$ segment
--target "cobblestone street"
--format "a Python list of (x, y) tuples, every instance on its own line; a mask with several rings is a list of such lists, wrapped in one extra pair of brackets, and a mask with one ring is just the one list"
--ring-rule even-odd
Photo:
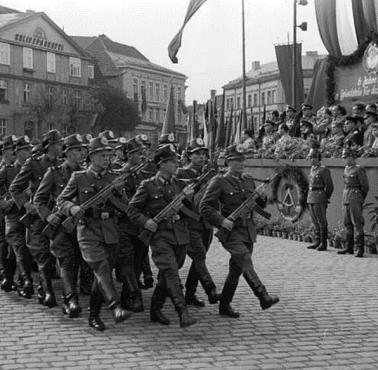
[[(255, 267), (269, 292), (279, 295), (281, 302), (268, 311), (261, 311), (257, 300), (252, 294), (244, 281), (240, 283), (233, 305), (242, 314), (239, 319), (223, 318), (218, 315), (217, 306), (206, 305), (203, 309), (190, 308), (198, 320), (198, 324), (186, 329), (179, 328), (178, 319), (171, 302), (167, 302), (165, 312), (171, 319), (171, 325), (167, 327), (150, 323), (148, 309), (123, 323), (114, 326), (110, 314), (104, 310), (103, 318), (109, 329), (104, 332), (96, 332), (87, 327), (87, 316), (85, 309), (81, 318), (71, 320), (63, 316), (60, 308), (48, 309), (36, 304), (35, 299), (28, 301), (22, 299), (15, 293), (0, 293), (0, 323), (1, 327), (0, 350), (0, 369), (105, 369), (109, 368), (168, 369), (222, 368), (233, 369), (292, 369), (296, 368), (317, 369), (376, 369), (378, 361), (378, 296), (377, 292), (378, 272), (378, 260), (375, 256), (359, 259), (350, 256), (337, 256), (335, 251), (321, 252), (307, 250), (303, 243), (260, 236), (254, 252)], [(218, 243), (214, 242), (209, 253), (208, 264), (220, 290), (227, 271), (228, 256)], [(144, 291), (144, 304), (148, 308), (152, 290)], [(189, 258), (182, 272), (182, 277), (186, 276)], [(58, 296), (61, 292), (60, 281), (56, 281)], [(81, 303), (84, 308), (88, 300), (81, 297)], [(202, 288), (198, 294), (204, 298)]]

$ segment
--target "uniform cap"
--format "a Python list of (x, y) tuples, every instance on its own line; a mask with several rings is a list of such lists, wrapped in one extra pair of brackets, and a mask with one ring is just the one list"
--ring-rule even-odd
[(124, 137), (120, 137), (116, 139), (116, 143), (115, 148), (116, 150), (124, 148), (127, 141), (128, 140)]
[(375, 104), (370, 104), (372, 105), (367, 105), (365, 110), (365, 114), (367, 115), (371, 115), (377, 117), (378, 113), (377, 115), (377, 108)]
[(289, 111), (290, 110), (294, 112), (295, 114), (297, 112), (296, 108), (295, 108), (292, 106), (288, 105), (286, 108), (286, 111)]
[(167, 134), (162, 134), (159, 138), (158, 143), (159, 145), (164, 144), (168, 144), (175, 143), (175, 137), (174, 133), (171, 133)]
[(110, 144), (108, 140), (104, 137), (97, 137), (92, 139), (91, 138), (89, 145), (88, 144), (88, 149), (89, 155), (99, 151), (109, 151), (113, 150), (113, 148)]
[(82, 136), (79, 134), (74, 134), (67, 136), (64, 140), (63, 149), (65, 152), (71, 149), (76, 148), (80, 148), (84, 146), (84, 144)]
[(93, 138), (91, 134), (87, 133), (89, 134), (86, 134), (82, 135), (83, 142), (83, 146), (88, 146), (88, 143), (89, 145), (91, 139)]
[(162, 145), (156, 149), (154, 156), (154, 162), (157, 164), (170, 160), (178, 160), (179, 156), (174, 145), (172, 144), (164, 144), (166, 145)]
[(130, 154), (134, 152), (144, 150), (145, 148), (144, 144), (136, 137), (129, 140), (125, 143), (124, 150), (127, 153), (125, 154)]
[(241, 161), (245, 159), (245, 151), (243, 145), (239, 144), (235, 144), (226, 148), (225, 153), (225, 158), (228, 160), (241, 160)]
[(14, 149), (14, 145), (17, 139), (18, 138), (14, 135), (8, 135), (3, 138), (2, 148), (1, 149), (3, 150)]
[(99, 137), (105, 137), (108, 141), (110, 143), (116, 143), (117, 141), (114, 134), (112, 130), (105, 130), (101, 132), (100, 132), (98, 136)]
[(62, 141), (62, 137), (59, 131), (55, 129), (49, 131), (45, 134), (43, 135), (42, 140), (42, 146), (45, 150), (46, 149), (51, 145), (59, 143), (63, 142)]
[(143, 145), (147, 146), (151, 146), (151, 143), (147, 135), (145, 134), (140, 134), (136, 136), (136, 139), (142, 142), (143, 144)]
[(206, 148), (204, 142), (202, 138), (196, 138), (198, 139), (193, 139), (188, 146), (187, 149), (188, 154), (191, 154), (195, 152), (200, 150), (204, 150), (208, 151), (208, 148)]
[(30, 150), (33, 146), (30, 141), (29, 137), (25, 135), (26, 136), (21, 136), (17, 138), (15, 142), (14, 147), (16, 151), (19, 150), (30, 148)]
[(302, 110), (309, 109), (307, 110), (312, 110), (313, 108), (313, 106), (311, 104), (305, 103), (303, 104), (302, 105)]

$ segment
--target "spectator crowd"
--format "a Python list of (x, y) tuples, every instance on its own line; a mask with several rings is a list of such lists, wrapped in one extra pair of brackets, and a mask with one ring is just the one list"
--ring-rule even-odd
[(306, 157), (314, 140), (319, 141), (322, 157), (341, 157), (343, 147), (348, 147), (356, 149), (360, 157), (378, 157), (378, 113), (376, 104), (365, 105), (357, 102), (352, 108), (352, 112), (348, 112), (342, 105), (334, 105), (330, 107), (322, 107), (315, 113), (311, 104), (303, 104), (299, 113), (293, 106), (288, 106), (284, 112), (273, 111), (255, 136), (251, 130), (244, 131), (242, 142), (245, 149), (251, 152), (255, 158), (267, 158), (298, 159)]

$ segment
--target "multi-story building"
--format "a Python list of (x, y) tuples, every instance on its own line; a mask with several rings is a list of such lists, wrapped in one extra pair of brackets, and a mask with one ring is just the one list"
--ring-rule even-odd
[(68, 133), (79, 131), (93, 119), (90, 101), (88, 97), (88, 80), (92, 78), (94, 69), (92, 60), (84, 50), (78, 45), (44, 13), (31, 11), (21, 12), (11, 9), (0, 7), (0, 137), (9, 134), (21, 135), (25, 134), (31, 137), (39, 137), (47, 130), (56, 128)]
[[(134, 47), (113, 41), (105, 35), (91, 37), (79, 36), (72, 36), (73, 40), (95, 58), (97, 67), (95, 71), (96, 77), (103, 79), (113, 86), (123, 91), (127, 97), (137, 103), (139, 112), (143, 123), (137, 126), (137, 132), (148, 134), (153, 143), (156, 142), (164, 119), (171, 87), (173, 85), (174, 93), (176, 131), (179, 141), (185, 142), (186, 130), (185, 86), (186, 76), (182, 74), (151, 62), (139, 51)], [(134, 133), (124, 133), (130, 135)]]
[[(286, 101), (277, 62), (262, 64), (258, 61), (252, 62), (251, 70), (246, 73), (246, 100), (248, 125), (251, 125), (252, 119), (256, 129), (262, 122), (265, 111), (266, 118), (272, 111), (277, 110), (281, 112), (285, 109)], [(225, 107), (226, 115), (229, 115), (232, 106), (237, 115), (243, 107), (242, 86), (242, 78), (240, 77), (224, 85), (225, 93)], [(315, 51), (308, 51), (302, 58), (302, 64), (304, 83), (304, 93), (306, 98), (311, 85), (313, 73), (313, 67), (316, 60), (323, 57)]]

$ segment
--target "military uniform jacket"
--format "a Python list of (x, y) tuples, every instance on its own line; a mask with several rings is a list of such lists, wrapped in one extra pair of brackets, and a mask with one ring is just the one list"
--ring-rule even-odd
[(26, 161), (12, 182), (10, 186), (9, 191), (16, 204), (19, 209), (28, 201), (26, 194), (27, 189), (32, 197), (39, 186), (44, 174), (50, 166), (53, 166), (54, 164), (49, 158), (46, 154), (36, 158), (30, 158), (26, 160)]
[(343, 204), (363, 203), (366, 197), (369, 190), (369, 185), (367, 175), (365, 169), (357, 165), (355, 166), (346, 166), (344, 172), (344, 183), (343, 200)]
[(307, 198), (307, 203), (311, 204), (320, 203), (328, 203), (334, 189), (333, 182), (331, 176), (330, 171), (327, 167), (319, 166), (316, 167), (312, 166), (310, 170), (309, 179), (309, 190)]
[[(58, 207), (67, 217), (70, 216), (70, 209), (75, 204), (80, 205), (91, 198), (107, 185), (111, 183), (119, 175), (111, 171), (106, 171), (102, 174), (96, 173), (90, 166), (86, 170), (74, 172), (71, 177), (66, 186), (58, 197), (57, 202)], [(117, 244), (119, 241), (119, 236), (118, 219), (113, 206), (108, 200), (102, 206), (90, 209), (86, 212), (82, 221), (77, 227), (77, 231), (78, 241), (88, 242), (89, 241), (105, 242), (107, 244)], [(127, 200), (121, 196), (122, 188), (116, 194), (120, 202), (127, 204)]]
[[(177, 194), (181, 193), (186, 184), (182, 181), (174, 177), (169, 180), (165, 180), (159, 173), (149, 179), (142, 181), (135, 194), (130, 201), (127, 214), (132, 222), (142, 228), (148, 219), (152, 218), (167, 206)], [(178, 244), (183, 245), (189, 243), (189, 231), (187, 225), (187, 221), (184, 215), (180, 213), (177, 217), (163, 221), (158, 226), (157, 233), (162, 232), (174, 233)]]
[(7, 164), (9, 165), (3, 164), (0, 170), (0, 194), (7, 200), (11, 201), (14, 204), (8, 208), (6, 212), (7, 214), (12, 213), (19, 213), (17, 207), (14, 202), (9, 193), (9, 189), (10, 185), (17, 174), (20, 170), (22, 165), (17, 159), (13, 164)]
[(354, 130), (346, 135), (344, 139), (344, 145), (346, 144), (350, 144), (356, 146), (362, 146), (364, 138), (363, 137), (363, 133), (357, 129)]
[[(255, 184), (253, 179), (247, 175), (244, 175), (240, 178), (236, 178), (228, 173), (222, 175), (218, 175), (211, 180), (200, 203), (200, 212), (203, 217), (216, 227), (221, 227), (222, 221), (226, 218), (237, 208), (241, 205), (255, 188)], [(256, 231), (252, 211), (235, 221), (233, 230), (231, 232), (230, 238), (235, 238), (240, 239), (246, 242), (254, 242), (256, 239)], [(267, 201), (260, 199), (256, 202), (262, 207), (265, 207)], [(220, 211), (217, 209), (220, 203)]]
[[(68, 182), (74, 170), (68, 165), (67, 160), (61, 165), (57, 166), (49, 167), (47, 171), (44, 175), (38, 188), (33, 198), (33, 202), (36, 207), (38, 213), (42, 220), (46, 220), (47, 216), (51, 213), (58, 197)], [(82, 170), (82, 168), (78, 167), (75, 170)]]
[[(184, 168), (179, 168), (177, 175), (178, 178), (183, 179), (195, 179), (202, 175), (203, 172), (197, 171), (190, 165)], [(200, 221), (194, 220), (195, 219), (190, 220), (189, 224), (189, 228), (195, 230), (201, 231), (202, 230), (209, 230), (213, 228), (210, 223), (202, 217)], [(194, 195), (192, 203), (192, 207), (195, 212), (199, 214), (199, 205), (204, 192), (200, 191)]]

